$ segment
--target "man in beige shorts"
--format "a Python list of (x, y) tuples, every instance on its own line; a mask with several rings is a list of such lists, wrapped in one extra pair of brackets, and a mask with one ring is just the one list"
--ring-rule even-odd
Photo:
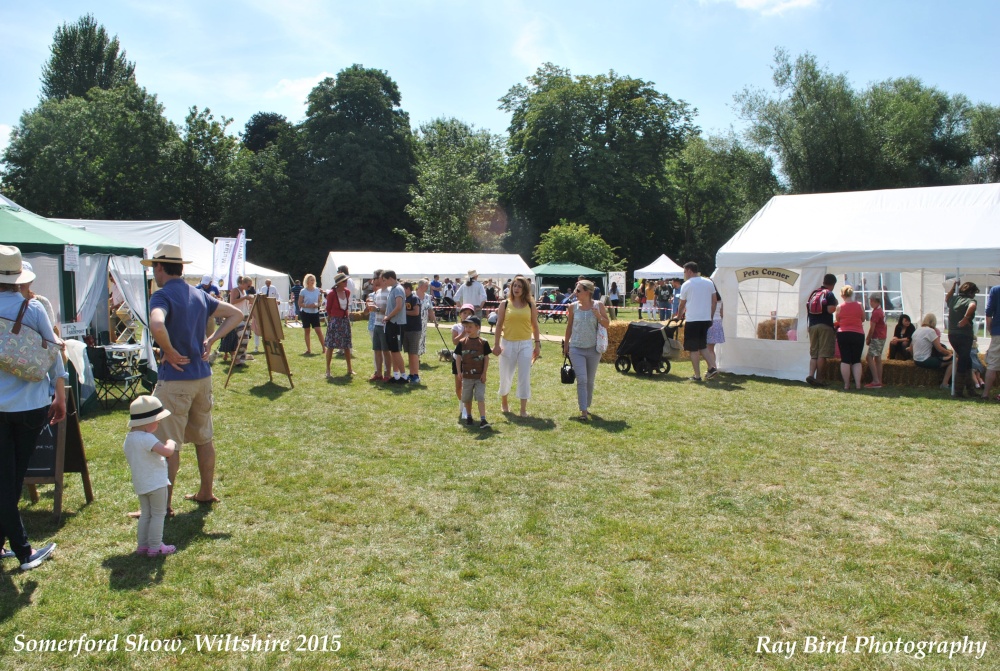
[[(215, 462), (212, 416), (212, 373), (208, 358), (214, 343), (241, 324), (243, 316), (239, 308), (223, 302), (183, 281), (183, 256), (178, 245), (160, 244), (151, 259), (142, 261), (143, 265), (152, 267), (155, 280), (160, 289), (150, 297), (150, 331), (162, 353), (158, 378), (153, 394), (172, 414), (161, 421), (155, 435), (162, 441), (173, 439), (178, 447), (168, 461), (168, 476), (171, 483), (168, 501), (168, 514), (172, 514), (170, 503), (178, 469), (181, 446), (186, 443), (194, 443), (199, 467), (200, 485), (198, 492), (184, 497), (202, 503), (213, 503), (219, 500), (213, 493)], [(216, 317), (223, 319), (222, 324), (212, 332)]]
[[(835, 275), (827, 273), (824, 277), (823, 285), (810, 294), (810, 299), (807, 303), (810, 349), (810, 362), (809, 375), (805, 381), (812, 386), (825, 386), (826, 384), (822, 379), (823, 371), (827, 359), (835, 356), (835, 332), (833, 318), (838, 302), (833, 292), (837, 279)], [(812, 310), (813, 296), (818, 296), (817, 310)]]

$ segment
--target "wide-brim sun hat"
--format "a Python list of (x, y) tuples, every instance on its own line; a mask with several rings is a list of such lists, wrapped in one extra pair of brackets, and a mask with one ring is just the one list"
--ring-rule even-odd
[(151, 258), (140, 261), (142, 265), (149, 267), (156, 263), (190, 264), (191, 260), (183, 260), (180, 246), (168, 243), (160, 243), (155, 250)]
[(144, 395), (139, 397), (130, 404), (130, 419), (128, 423), (128, 428), (134, 428), (147, 425), (169, 416), (171, 412), (163, 407), (161, 401), (153, 396)]
[(468, 278), (473, 280), (478, 278), (478, 274), (476, 270), (473, 269), (468, 271)]
[(32, 270), (25, 268), (21, 253), (18, 247), (7, 245), (0, 245), (0, 284), (12, 284), (16, 285), (29, 283), (35, 279), (35, 275)]
[(348, 279), (348, 275), (342, 272), (336, 275), (333, 281), (333, 285), (335, 286), (341, 283), (346, 281)]

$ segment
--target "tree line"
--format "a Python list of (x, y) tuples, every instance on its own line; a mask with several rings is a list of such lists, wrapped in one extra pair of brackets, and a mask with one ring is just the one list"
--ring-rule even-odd
[(413, 129), (398, 87), (387, 72), (355, 64), (322, 81), (308, 94), (306, 118), (297, 124), (276, 113), (259, 111), (235, 134), (231, 120), (192, 106), (182, 126), (167, 120), (155, 95), (140, 85), (121, 45), (90, 15), (57, 28), (43, 72), (39, 105), (24, 112), (3, 155), (2, 188), (8, 196), (42, 215), (76, 218), (135, 219), (182, 218), (209, 238), (246, 229), (255, 261), (299, 275), (322, 268), (328, 250), (511, 251), (538, 262), (573, 261), (606, 269), (646, 265), (662, 253), (712, 269), (716, 250), (774, 194), (995, 182), (1000, 174), (1000, 108), (948, 94), (908, 76), (855, 88), (845, 75), (829, 72), (809, 53), (794, 58), (779, 48), (773, 62), (773, 89), (746, 89), (733, 97), (746, 131), (706, 137), (696, 124), (697, 109), (656, 89), (653, 83), (621, 74), (577, 75), (548, 62), (498, 100), (511, 119), (505, 136), (450, 118), (433, 119)]

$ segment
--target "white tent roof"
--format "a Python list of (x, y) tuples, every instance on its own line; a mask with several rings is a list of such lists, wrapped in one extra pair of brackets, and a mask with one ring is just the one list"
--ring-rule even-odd
[(429, 278), (436, 274), (443, 278), (464, 278), (470, 270), (476, 270), (482, 279), (490, 278), (504, 280), (520, 275), (533, 280), (534, 273), (518, 254), (433, 253), (387, 252), (356, 252), (339, 251), (330, 252), (322, 273), (322, 287), (331, 287), (338, 266), (346, 265), (354, 279), (370, 277), (376, 269), (393, 269), (399, 279), (412, 279)]
[(737, 268), (763, 265), (793, 268), (824, 266), (848, 271), (867, 270), (957, 269), (995, 271), (1000, 265), (1000, 184), (975, 185), (783, 196), (775, 196), (721, 248), (717, 255), (717, 267)]
[(679, 278), (684, 276), (683, 268), (679, 266), (665, 254), (661, 254), (660, 257), (651, 264), (635, 271), (634, 277), (638, 279), (666, 279), (678, 277)]
[[(185, 277), (198, 279), (213, 272), (214, 244), (182, 220), (119, 221), (105, 220), (54, 219), (62, 223), (81, 228), (118, 240), (127, 240), (143, 246), (149, 259), (158, 244), (167, 243), (179, 245), (185, 257), (193, 262), (185, 266)], [(282, 299), (289, 295), (290, 284), (288, 274), (260, 266), (246, 261), (246, 275), (254, 278), (255, 284), (259, 284), (270, 278)]]

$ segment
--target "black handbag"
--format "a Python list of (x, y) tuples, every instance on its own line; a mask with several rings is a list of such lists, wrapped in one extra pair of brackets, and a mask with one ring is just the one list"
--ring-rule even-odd
[(571, 362), (566, 354), (564, 354), (564, 363), (560, 370), (560, 379), (563, 384), (573, 384), (576, 379), (576, 374)]

